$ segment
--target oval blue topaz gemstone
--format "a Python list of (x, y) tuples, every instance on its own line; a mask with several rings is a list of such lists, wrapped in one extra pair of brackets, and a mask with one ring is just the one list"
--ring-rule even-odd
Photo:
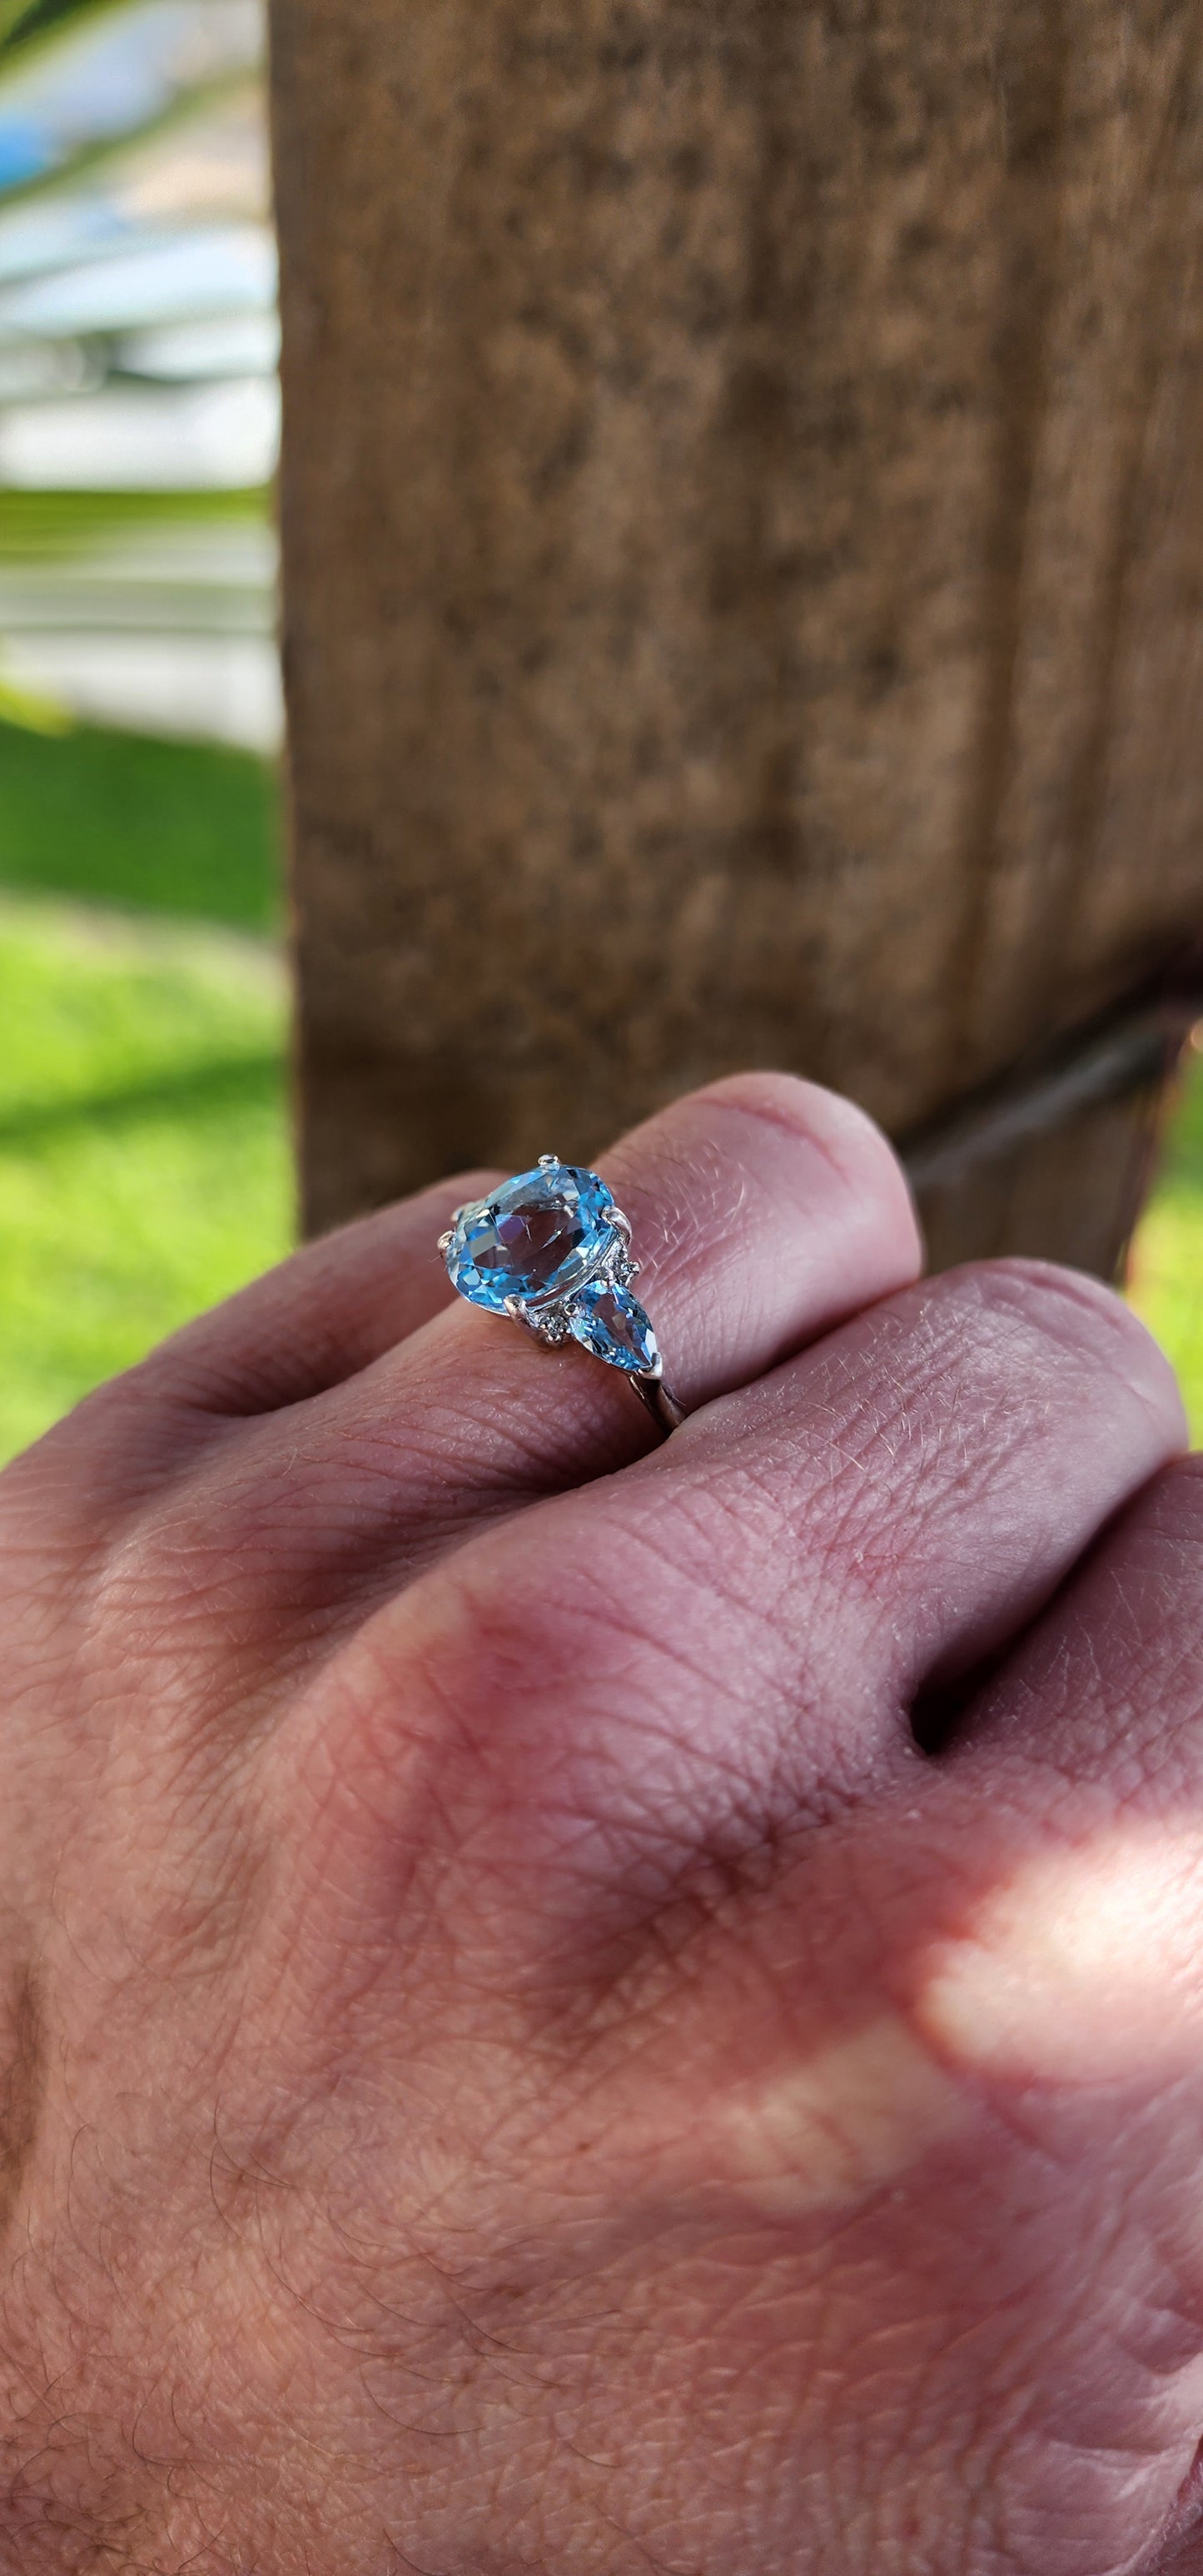
[(568, 1319), (573, 1335), (597, 1357), (632, 1374), (658, 1375), (662, 1366), (651, 1320), (629, 1289), (603, 1279), (583, 1289), (570, 1307)]
[(459, 1211), (445, 1259), (453, 1285), (465, 1298), (498, 1312), (511, 1297), (534, 1310), (577, 1290), (606, 1264), (622, 1242), (608, 1218), (615, 1202), (604, 1181), (589, 1171), (555, 1162), (514, 1177), (486, 1198)]

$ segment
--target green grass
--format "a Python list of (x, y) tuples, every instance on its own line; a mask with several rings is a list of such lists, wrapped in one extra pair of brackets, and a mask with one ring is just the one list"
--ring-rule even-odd
[(283, 1067), (286, 1009), (282, 971), (271, 953), (211, 932), (135, 924), (52, 905), (0, 905), (0, 1457), (16, 1452), (101, 1379), (141, 1357), (161, 1336), (283, 1255), (291, 1238), (293, 1197)]
[(81, 726), (58, 737), (0, 721), (0, 882), (10, 887), (223, 922), (235, 928), (266, 933), (276, 927), (279, 915), (276, 792), (270, 768), (249, 752), (195, 743), (180, 743)]
[(1140, 1226), (1132, 1256), (1129, 1289), (1130, 1300), (1177, 1367), (1196, 1444), (1203, 1446), (1203, 1055), (1192, 1046), (1187, 1055), (1180, 1094), (1168, 1127), (1166, 1146), (1155, 1191)]
[(0, 558), (32, 563), (69, 556), (96, 539), (109, 539), (129, 527), (136, 535), (155, 525), (236, 520), (261, 522), (270, 510), (270, 494), (259, 490), (107, 491), (0, 488)]
[(276, 784), (268, 766), (240, 752), (80, 728), (57, 739), (0, 722), (0, 1459), (16, 1452), (101, 1379), (134, 1361), (167, 1332), (285, 1254), (293, 1231), (293, 1191), (285, 1071), (287, 1008), (283, 966), (263, 933), (276, 923)]

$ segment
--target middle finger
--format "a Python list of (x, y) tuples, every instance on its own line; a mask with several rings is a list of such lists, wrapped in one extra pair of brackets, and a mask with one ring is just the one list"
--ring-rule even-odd
[[(503, 1816), (519, 1815), (531, 1850), (540, 1808), (557, 1851), (567, 1841), (578, 1868), (595, 1843), (607, 1873), (624, 1835), (643, 1872), (662, 1853), (670, 1877), (685, 1849), (768, 1849), (797, 1826), (887, 1786), (916, 1795), (927, 1772), (907, 1725), (917, 1693), (996, 1656), (1042, 1609), (1112, 1514), (1182, 1447), (1184, 1426), (1173, 1374), (1148, 1334), (1109, 1292), (1073, 1274), (1019, 1262), (949, 1272), (857, 1319), (762, 1382), (714, 1407), (632, 1474), (486, 1535), (376, 1624), (375, 1660), (384, 1671), (420, 1625), (422, 1681), (481, 1757), (487, 1790), (500, 1770)], [(397, 1725), (406, 1725), (407, 1692), (398, 1692)]]

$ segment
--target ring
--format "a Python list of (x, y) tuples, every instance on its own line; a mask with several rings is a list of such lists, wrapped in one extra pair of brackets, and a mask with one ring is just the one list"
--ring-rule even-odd
[(629, 1287), (640, 1267), (630, 1255), (631, 1225), (597, 1174), (544, 1154), (535, 1168), (511, 1178), (483, 1199), (460, 1208), (439, 1243), (453, 1287), (470, 1302), (513, 1319), (553, 1348), (574, 1337), (587, 1351), (624, 1373), (665, 1437), (684, 1420), (682, 1409), (663, 1382), (662, 1361), (652, 1323)]

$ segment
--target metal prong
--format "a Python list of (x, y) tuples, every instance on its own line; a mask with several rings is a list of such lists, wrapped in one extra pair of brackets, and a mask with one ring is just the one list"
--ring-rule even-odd
[(511, 1294), (505, 1301), (503, 1310), (509, 1319), (522, 1326), (526, 1331), (536, 1338), (541, 1338), (537, 1324), (531, 1317), (519, 1299)]
[(443, 1231), (438, 1240), (438, 1249), (440, 1253), (445, 1255), (454, 1240), (454, 1228)]
[(553, 1168), (557, 1165), (559, 1158), (553, 1154), (543, 1154), (538, 1157), (538, 1168), (547, 1169)]
[(626, 1243), (630, 1243), (632, 1235), (632, 1226), (629, 1217), (617, 1207), (612, 1207), (608, 1213), (608, 1222), (623, 1238)]

